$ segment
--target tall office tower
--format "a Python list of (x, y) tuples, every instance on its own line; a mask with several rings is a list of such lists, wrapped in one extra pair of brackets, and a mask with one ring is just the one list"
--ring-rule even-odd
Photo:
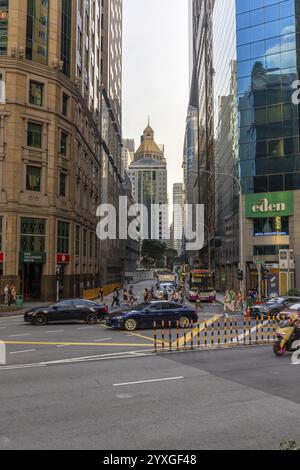
[(206, 245), (204, 249), (200, 251), (198, 258), (195, 262), (207, 268), (209, 261), (209, 254), (213, 255), (213, 243), (215, 222), (214, 217), (215, 183), (214, 178), (209, 172), (214, 172), (214, 120), (213, 77), (214, 73), (213, 68), (213, 47), (212, 24), (214, 0), (194, 0), (193, 5), (193, 39), (194, 61), (194, 90), (198, 113), (197, 119), (198, 123), (197, 138), (197, 176), (197, 204), (205, 204)]
[(231, 287), (239, 288), (238, 273), (240, 256), (239, 247), (239, 189), (237, 166), (238, 145), (237, 124), (237, 88), (236, 65), (236, 15), (235, 0), (216, 0), (213, 15), (214, 77), (214, 107), (215, 129), (215, 188), (216, 192), (215, 205), (216, 226), (215, 231), (215, 255), (214, 266), (216, 281), (216, 287), (221, 290)]
[(101, 202), (116, 202), (122, 190), (121, 163), (121, 37), (121, 1), (25, 0), (1, 0), (0, 5), (0, 71), (5, 98), (0, 105), (1, 130), (0, 135), (0, 218), (1, 238), (0, 257), (1, 289), (5, 283), (14, 284), (25, 297), (34, 297), (45, 300), (54, 300), (56, 292), (56, 267), (61, 266), (64, 276), (60, 287), (62, 296), (80, 296), (83, 290), (114, 280), (121, 280), (122, 272), (121, 259), (123, 255), (121, 247), (114, 246), (115, 264), (107, 268), (106, 247), (96, 236), (96, 209)]
[(129, 168), (129, 167), (134, 160), (135, 148), (135, 143), (134, 139), (123, 139), (123, 148), (122, 152), (123, 164), (125, 171), (128, 172)]
[(174, 234), (173, 243), (173, 248), (177, 251), (179, 256), (181, 255), (182, 251), (182, 245), (184, 222), (184, 202), (185, 196), (184, 191), (184, 187), (182, 183), (177, 183), (173, 185), (173, 230)]
[[(257, 288), (259, 270), (256, 263), (266, 263), (270, 273), (267, 280), (262, 283), (263, 294), (268, 295), (284, 294), (295, 285), (294, 260), (288, 261), (290, 250), (294, 250), (296, 265), (296, 280), (298, 287), (300, 280), (300, 232), (298, 218), (300, 207), (300, 158), (299, 135), (299, 104), (293, 102), (293, 82), (299, 79), (299, 37), (300, 29), (299, 14), (299, 1), (292, 0), (282, 1), (254, 1), (237, 0), (237, 55), (239, 130), (239, 166), (243, 195), (243, 231), (245, 266), (247, 286)], [(283, 261), (279, 263), (279, 251), (283, 249)]]
[(129, 175), (132, 185), (133, 197), (138, 204), (142, 204), (147, 208), (148, 214), (147, 222), (142, 231), (144, 238), (151, 238), (159, 240), (169, 241), (168, 212), (167, 173), (167, 164), (163, 150), (163, 146), (158, 146), (154, 139), (154, 132), (149, 124), (145, 129), (141, 140), (141, 144), (135, 154), (134, 162), (129, 166)]

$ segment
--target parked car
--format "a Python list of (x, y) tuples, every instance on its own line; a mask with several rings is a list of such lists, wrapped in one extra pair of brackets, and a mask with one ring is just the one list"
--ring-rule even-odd
[(280, 314), (278, 314), (278, 320), (283, 321), (284, 321), (288, 320), (290, 316), (296, 314), (294, 313), (298, 313), (299, 321), (300, 319), (300, 299), (297, 304), (291, 305), (287, 308), (280, 312)]
[(300, 298), (296, 297), (292, 297), (286, 296), (288, 297), (280, 297), (272, 299), (263, 304), (251, 307), (251, 317), (258, 317), (256, 316), (263, 317), (276, 316), (285, 309), (289, 306), (296, 303), (300, 303)]
[(31, 309), (24, 314), (24, 321), (39, 326), (43, 326), (51, 322), (83, 321), (91, 325), (96, 324), (99, 320), (103, 320), (108, 314), (108, 306), (104, 305), (100, 305), (94, 302), (80, 299), (73, 299), (69, 300), (66, 300), (47, 306), (38, 307)]
[(181, 328), (189, 324), (193, 321), (194, 323), (198, 321), (198, 316), (195, 309), (187, 306), (172, 302), (155, 301), (145, 303), (133, 308), (128, 308), (122, 309), (107, 316), (106, 321), (107, 326), (117, 329), (124, 329), (131, 332), (137, 329), (142, 329), (153, 328), (154, 323), (155, 321), (159, 327), (164, 322), (167, 327), (170, 321), (174, 327), (178, 321)]

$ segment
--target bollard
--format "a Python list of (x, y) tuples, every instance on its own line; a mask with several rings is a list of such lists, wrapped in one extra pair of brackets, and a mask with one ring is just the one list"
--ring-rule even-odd
[(191, 350), (194, 350), (194, 324), (192, 320), (190, 325), (191, 333)]
[(205, 321), (205, 334), (204, 332), (205, 336), (205, 348), (209, 347), (208, 346), (208, 332), (207, 321)]
[(249, 344), (252, 345), (252, 328), (251, 317), (249, 318), (248, 316), (248, 330), (249, 340)]
[(213, 349), (215, 345), (215, 325), (214, 322), (211, 326), (211, 345)]
[(154, 322), (154, 353), (157, 353), (157, 324), (158, 323)]
[(187, 329), (185, 324), (184, 329), (184, 348), (186, 351), (187, 347)]
[(269, 315), (268, 320), (267, 332), (268, 342), (272, 341), (271, 340), (271, 319)]
[(246, 318), (244, 318), (244, 345), (246, 345), (246, 333), (247, 327), (246, 322)]
[(172, 325), (171, 321), (169, 321), (169, 352), (173, 351), (172, 350)]
[(221, 323), (219, 318), (218, 323), (218, 346), (221, 347)]
[(236, 340), (239, 345), (239, 333), (237, 320), (235, 318), (235, 328)]
[(230, 321), (230, 342), (232, 346), (233, 343), (234, 336), (233, 329), (233, 319), (231, 316)]
[(228, 341), (227, 332), (227, 327), (228, 329), (227, 320), (227, 316), (224, 320), (224, 342), (226, 346)]
[(197, 339), (198, 351), (201, 347), (201, 337), (200, 324), (200, 320), (198, 320), (197, 335)]
[(176, 339), (177, 347), (177, 351), (180, 351), (180, 334), (179, 325), (179, 321), (177, 321), (176, 332)]
[(162, 325), (162, 336), (161, 334), (162, 338), (162, 352), (166, 351), (165, 350), (165, 329), (164, 331), (165, 326), (165, 322), (163, 320)]
[(275, 342), (276, 337), (277, 321), (276, 317), (274, 315), (273, 318), (273, 339)]
[(261, 317), (261, 337), (263, 343), (264, 341), (264, 319), (265, 318)]
[(259, 341), (259, 319), (260, 318), (256, 317), (256, 342), (258, 345)]

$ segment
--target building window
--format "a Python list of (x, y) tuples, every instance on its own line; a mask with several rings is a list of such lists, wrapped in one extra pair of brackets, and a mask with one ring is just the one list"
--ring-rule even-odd
[(60, 149), (60, 154), (63, 156), (67, 156), (67, 150), (68, 140), (68, 136), (65, 132), (61, 132)]
[(69, 252), (69, 223), (68, 223), (60, 221), (58, 222), (57, 235), (57, 252), (60, 254), (68, 254)]
[(49, 0), (27, 0), (27, 21), (26, 44), (26, 58), (42, 64), (47, 64), (48, 58), (48, 28), (49, 6)]
[(9, 0), (0, 0), (0, 54), (3, 55), (7, 55), (8, 34), (8, 30), (9, 8)]
[(279, 251), (282, 250), (289, 249), (289, 246), (287, 245), (277, 246), (279, 245), (272, 245), (268, 246), (254, 246), (253, 249), (253, 256), (257, 257), (258, 256), (274, 256), (278, 257), (279, 255)]
[(46, 221), (43, 219), (25, 218), (21, 218), (21, 236), (20, 251), (24, 253), (45, 253), (46, 226)]
[(27, 191), (40, 192), (41, 190), (41, 168), (32, 166), (27, 166), (26, 183), (26, 189)]
[(69, 105), (69, 101), (70, 99), (68, 95), (64, 93), (63, 92), (62, 103), (62, 113), (64, 116), (68, 116)]
[(81, 238), (80, 235), (81, 231), (80, 226), (76, 225), (75, 243), (75, 254), (76, 256), (80, 256), (80, 242)]
[(62, 197), (66, 197), (66, 188), (67, 176), (66, 174), (61, 172), (59, 178), (59, 195)]
[(43, 106), (43, 95), (44, 85), (40, 83), (34, 81), (30, 81), (29, 98), (29, 103), (38, 106)]
[(83, 233), (83, 257), (86, 257), (87, 255), (87, 232), (84, 228)]
[(41, 149), (42, 147), (42, 135), (43, 125), (30, 122), (28, 124), (27, 142), (27, 146)]
[(90, 241), (89, 246), (89, 257), (92, 258), (93, 256), (93, 234), (94, 233), (90, 232), (90, 236), (89, 239), (90, 237), (89, 243)]
[(70, 76), (70, 71), (71, 49), (71, 30), (72, 0), (62, 0), (62, 12), (61, 35), (61, 59), (63, 62), (63, 72), (66, 76)]

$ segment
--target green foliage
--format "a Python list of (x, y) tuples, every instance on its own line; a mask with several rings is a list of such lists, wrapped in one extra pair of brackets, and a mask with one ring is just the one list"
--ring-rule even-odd
[(293, 289), (289, 291), (288, 294), (289, 296), (300, 297), (300, 290), (296, 289)]

